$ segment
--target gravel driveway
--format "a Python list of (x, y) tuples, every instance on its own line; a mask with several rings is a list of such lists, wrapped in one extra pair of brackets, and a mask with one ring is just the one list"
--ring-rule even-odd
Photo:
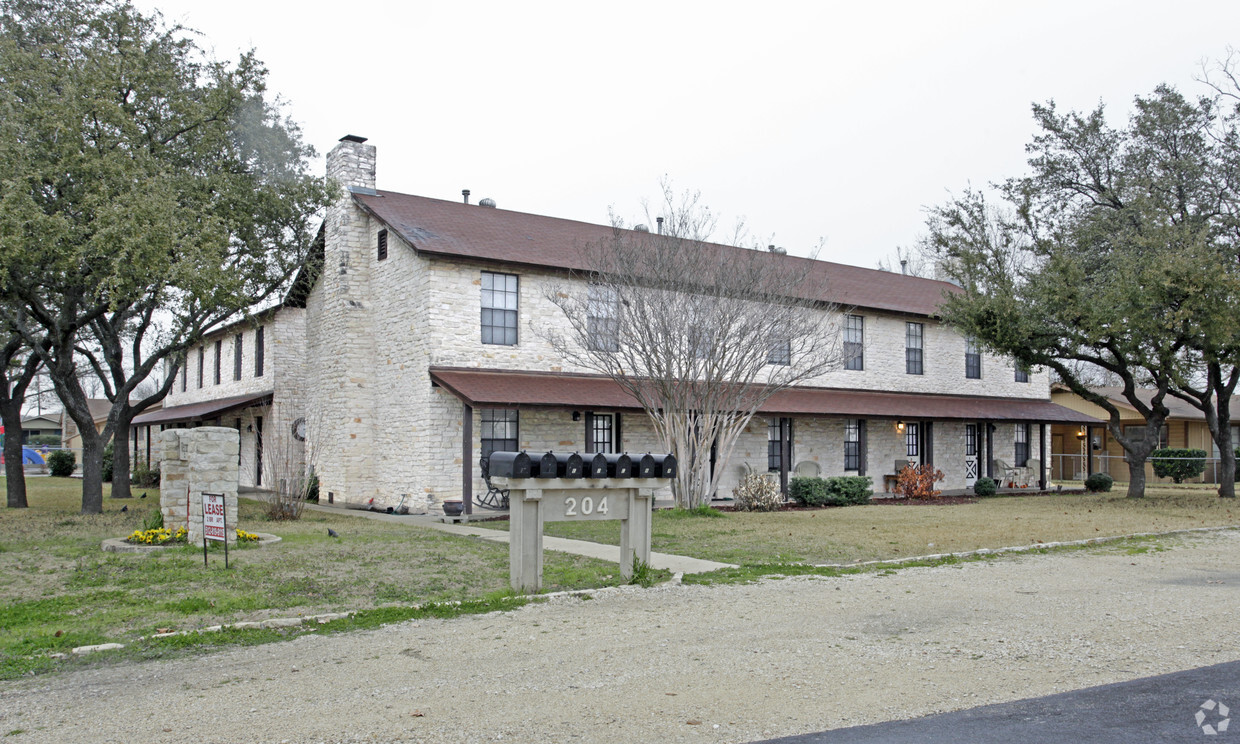
[(1240, 659), (1236, 615), (1240, 602), (1240, 532), (1226, 531), (1166, 541), (1167, 550), (1131, 555), (1119, 549), (1071, 552), (831, 579), (784, 579), (743, 586), (630, 588), (597, 592), (592, 600), (565, 597), (510, 613), (411, 623), (347, 635), (302, 637), (285, 643), (222, 652), (198, 659), (126, 665), (0, 684), (0, 734), (23, 729), (4, 742), (475, 742), (739, 742), (966, 708)]

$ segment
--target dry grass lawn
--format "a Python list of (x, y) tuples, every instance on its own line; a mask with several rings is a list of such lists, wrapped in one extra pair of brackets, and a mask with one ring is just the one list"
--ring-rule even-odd
[[(1011, 546), (1203, 527), (1240, 525), (1240, 502), (1217, 498), (1212, 487), (1150, 488), (1145, 499), (1127, 499), (1119, 483), (1112, 492), (1103, 494), (1022, 496), (981, 499), (972, 504), (922, 504), (900, 503), (768, 513), (720, 513), (715, 518), (665, 511), (656, 513), (653, 528), (653, 550), (733, 563), (804, 562), (815, 563), (844, 563)], [(618, 524), (609, 522), (548, 523), (546, 534), (618, 544)]]

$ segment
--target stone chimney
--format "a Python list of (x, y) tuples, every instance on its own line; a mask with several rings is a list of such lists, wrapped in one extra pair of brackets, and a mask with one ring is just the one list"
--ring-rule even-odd
[(327, 176), (337, 181), (345, 190), (362, 193), (374, 193), (376, 186), (376, 146), (365, 144), (367, 138), (354, 135), (345, 135), (326, 157)]

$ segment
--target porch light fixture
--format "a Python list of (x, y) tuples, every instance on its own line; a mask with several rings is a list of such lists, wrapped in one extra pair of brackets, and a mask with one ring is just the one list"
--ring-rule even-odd
[(902, 421), (897, 421), (896, 426), (896, 430), (899, 432), (905, 432), (905, 423)]
[(579, 421), (581, 417), (581, 412), (576, 410), (572, 412), (571, 418), (573, 422)]

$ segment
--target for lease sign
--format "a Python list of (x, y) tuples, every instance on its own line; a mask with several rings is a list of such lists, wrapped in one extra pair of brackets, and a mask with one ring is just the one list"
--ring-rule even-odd
[(220, 494), (203, 493), (202, 500), (204, 534), (205, 540), (226, 541), (226, 529), (224, 495)]

